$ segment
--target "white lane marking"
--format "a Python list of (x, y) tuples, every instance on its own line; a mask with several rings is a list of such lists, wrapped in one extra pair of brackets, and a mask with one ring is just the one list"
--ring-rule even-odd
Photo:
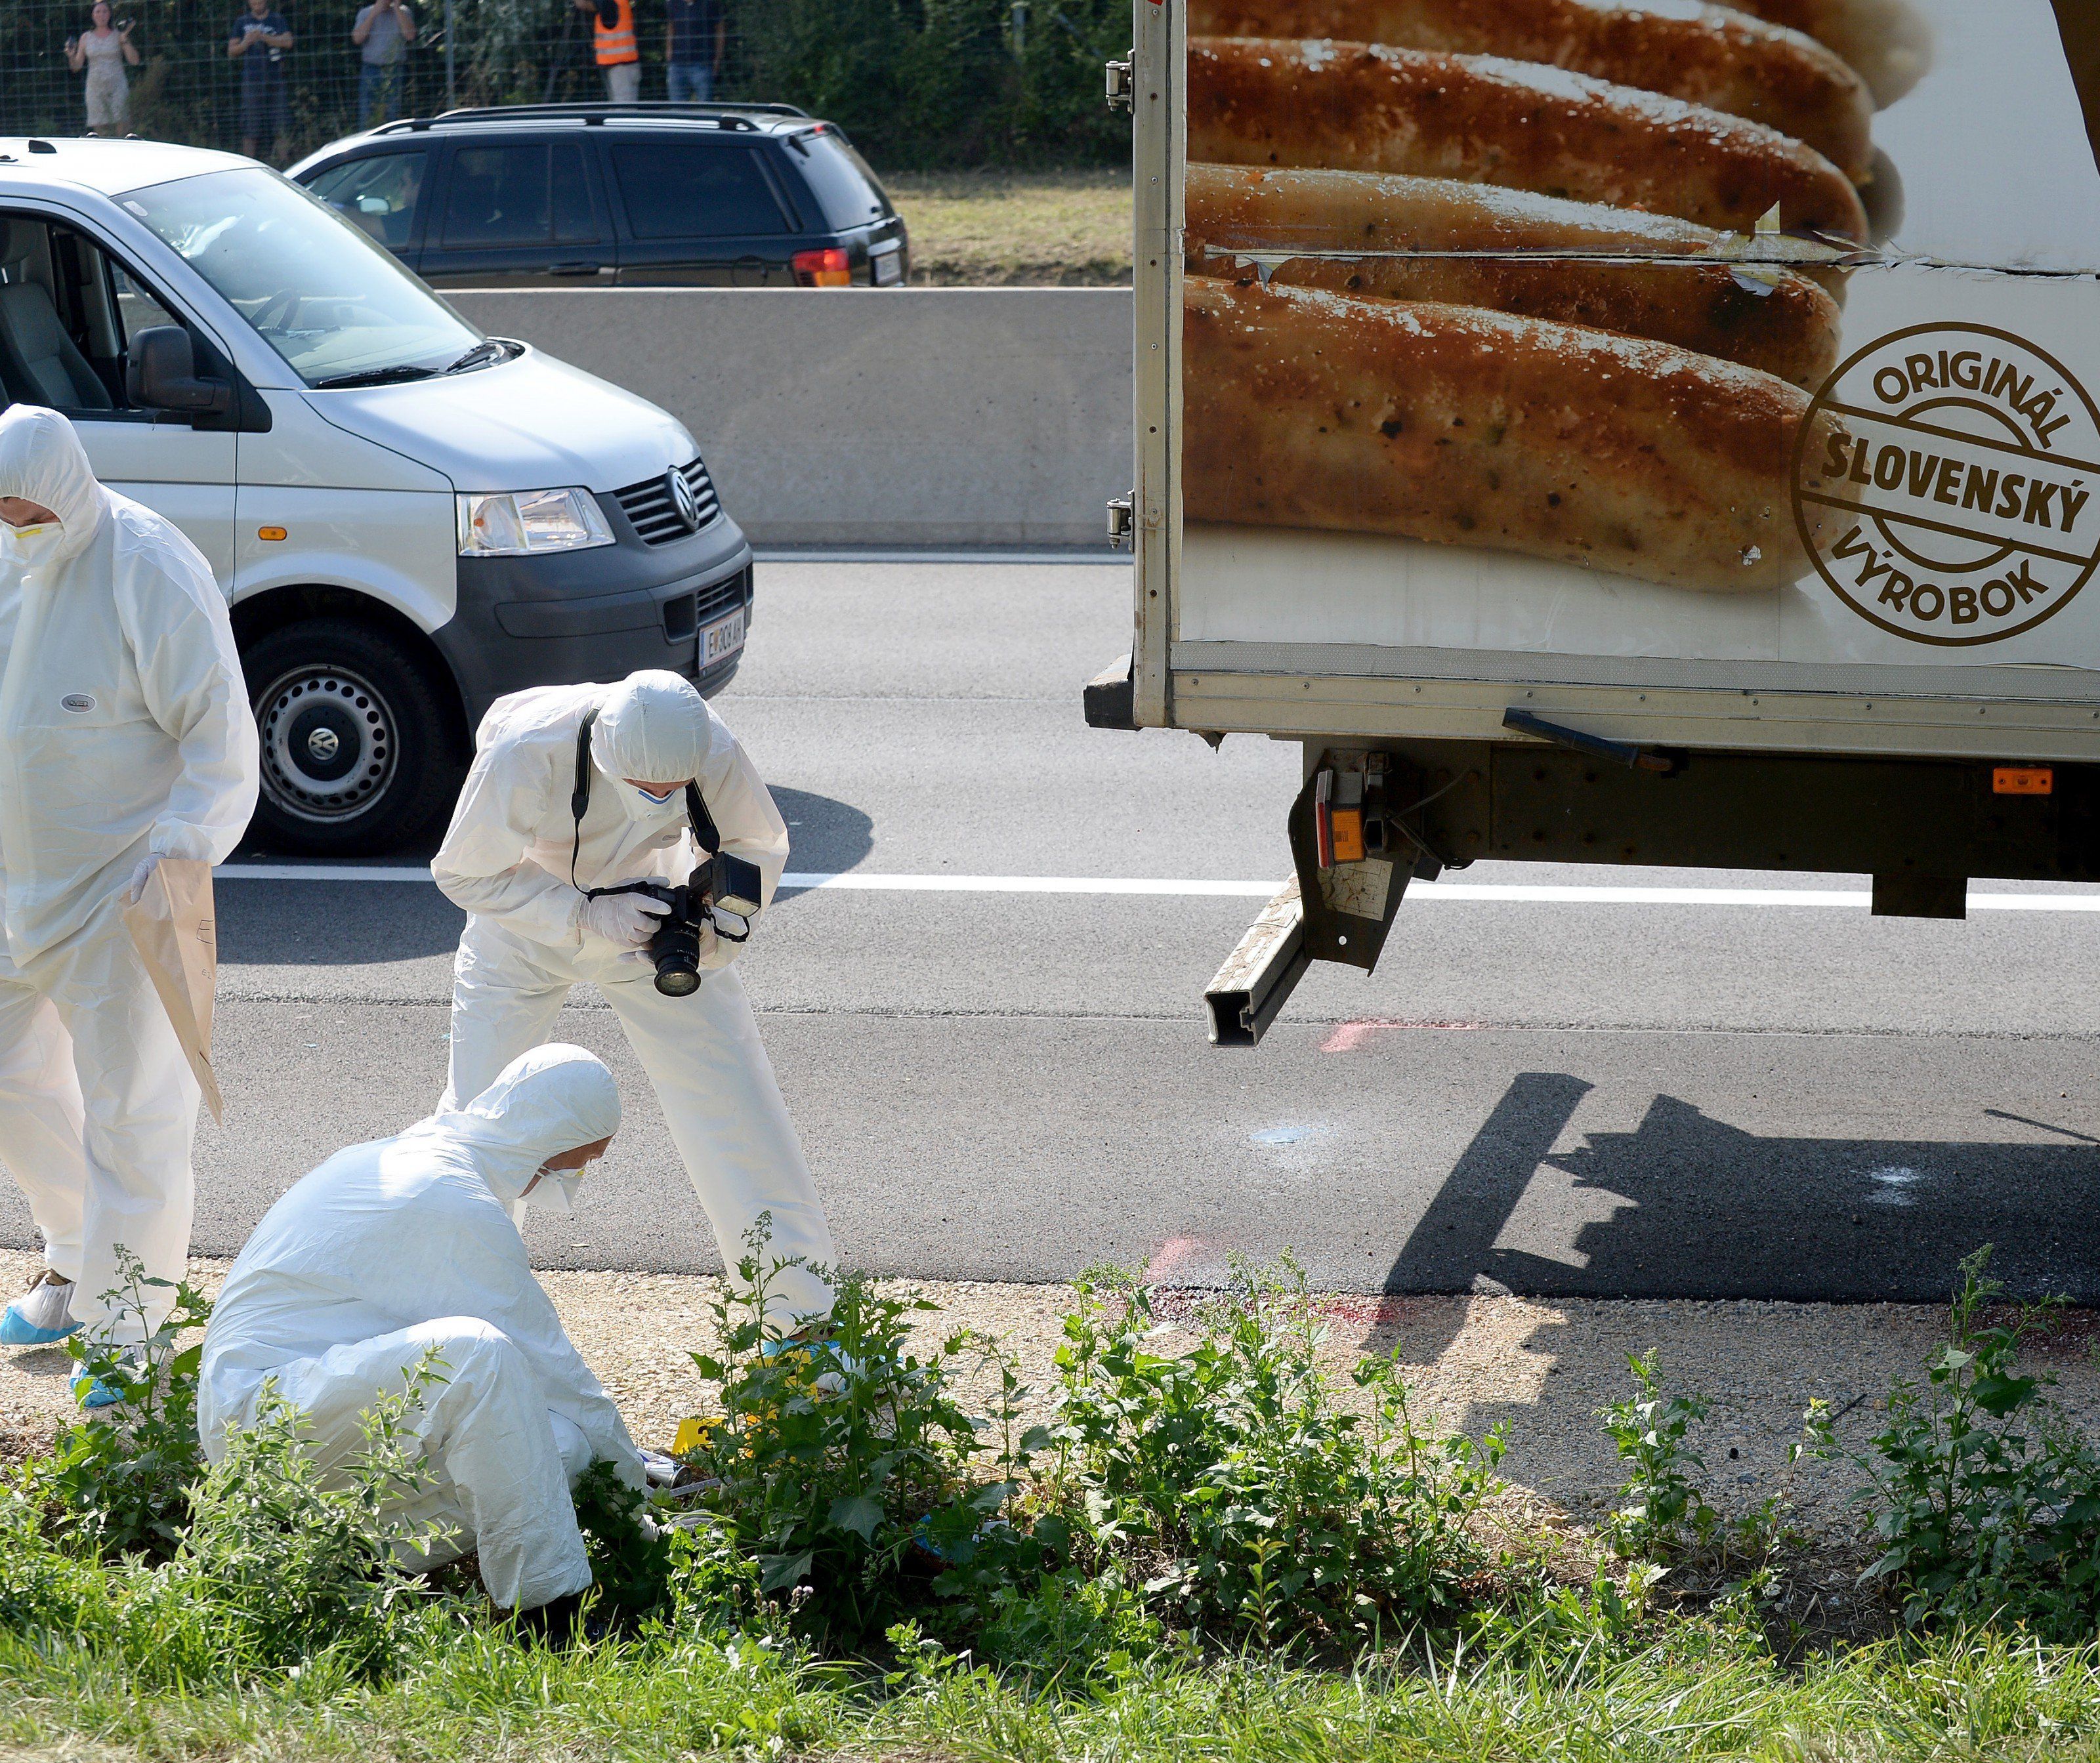
[[(1866, 909), (1872, 901), (1866, 889), (1763, 888), (1414, 882), (1408, 888), (1409, 900), (1493, 903)], [(788, 872), (779, 884), (783, 889), (929, 893), (1270, 898), (1280, 884), (1270, 881), (859, 873)], [(215, 873), (223, 880), (429, 883), (430, 870), (418, 866), (289, 864), (224, 864)], [(1971, 910), (2100, 912), (2100, 893), (1970, 893), (1966, 902)]]
[(850, 547), (838, 549), (757, 549), (753, 561), (773, 563), (936, 564), (944, 563), (1026, 565), (1118, 565), (1132, 566), (1131, 553), (1092, 548), (1073, 551), (985, 549), (954, 551)]
[(219, 880), (430, 883), (433, 878), (428, 866), (307, 864), (256, 864), (228, 863), (218, 866), (214, 874)]
[(1279, 882), (1102, 878), (914, 875), (791, 873), (783, 875), (781, 885), (784, 888), (946, 893), (1038, 893), (1270, 898), (1282, 885)]

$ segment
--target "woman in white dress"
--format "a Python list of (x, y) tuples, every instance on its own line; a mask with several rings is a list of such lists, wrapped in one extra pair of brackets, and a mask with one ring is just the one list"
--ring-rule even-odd
[(94, 0), (90, 30), (66, 42), (68, 66), (76, 73), (86, 70), (86, 123), (90, 133), (121, 136), (128, 130), (128, 82), (124, 67), (139, 65), (140, 55), (130, 40), (133, 23), (127, 20), (120, 27), (114, 24), (109, 0)]

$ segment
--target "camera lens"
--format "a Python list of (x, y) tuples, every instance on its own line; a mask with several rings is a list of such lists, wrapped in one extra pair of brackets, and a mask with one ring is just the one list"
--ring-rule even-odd
[(672, 913), (662, 920), (650, 945), (655, 970), (655, 987), (661, 994), (676, 997), (689, 996), (699, 987), (699, 930), (687, 915), (689, 906), (682, 890)]
[(675, 997), (689, 996), (699, 989), (700, 980), (695, 964), (688, 958), (674, 955), (660, 959), (657, 964), (655, 984), (657, 990), (663, 994)]

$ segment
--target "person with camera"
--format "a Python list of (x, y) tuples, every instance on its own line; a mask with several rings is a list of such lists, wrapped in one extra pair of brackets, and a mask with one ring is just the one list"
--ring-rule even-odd
[(572, 985), (593, 982), (618, 1018), (651, 1082), (726, 1264), (734, 1268), (761, 1214), (771, 1214), (767, 1262), (796, 1262), (773, 1282), (768, 1320), (785, 1332), (819, 1326), (830, 1312), (832, 1292), (814, 1270), (835, 1263), (827, 1220), (732, 961), (752, 919), (770, 899), (788, 858), (788, 829), (754, 765), (695, 687), (675, 673), (645, 670), (620, 682), (532, 689), (498, 699), (477, 730), (475, 757), (432, 870), (438, 887), (470, 915), (455, 962), (449, 1079), (441, 1110), (474, 1095), (519, 1054), (546, 1040)]
[(285, 160), (291, 125), (288, 74), (285, 62), (296, 40), (288, 22), (267, 0), (247, 0), (245, 11), (233, 20), (228, 33), (227, 55), (240, 63), (240, 124), (243, 155), (257, 159), (262, 143), (269, 142), (273, 161)]
[(370, 0), (355, 15), (351, 35), (353, 45), (360, 50), (360, 66), (355, 125), (360, 130), (373, 126), (375, 109), (381, 122), (393, 121), (400, 114), (408, 47), (416, 41), (417, 28), (413, 13), (404, 0)]
[(91, 10), (91, 28), (81, 36), (68, 38), (64, 47), (68, 65), (73, 73), (85, 72), (86, 121), (89, 134), (120, 137), (127, 132), (129, 93), (126, 67), (140, 65), (140, 53), (132, 41), (133, 20), (114, 21), (110, 0), (95, 0)]

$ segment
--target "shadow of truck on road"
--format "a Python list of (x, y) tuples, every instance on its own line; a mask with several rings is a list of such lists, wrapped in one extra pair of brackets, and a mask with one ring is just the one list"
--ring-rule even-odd
[[(2100, 1301), (2100, 1231), (2093, 1223), (2100, 1189), (2100, 1144), (2086, 1135), (1996, 1108), (1984, 1115), (2062, 1136), (2060, 1144), (1767, 1135), (1736, 1128), (1670, 1095), (1657, 1095), (1635, 1131), (1590, 1134), (1573, 1150), (1554, 1149), (1591, 1084), (1572, 1073), (1532, 1072), (1515, 1077), (1398, 1252), (1383, 1284), (1388, 1292), (1496, 1290), (1523, 1295), (1941, 1302), (1952, 1286), (1959, 1259), (1984, 1241), (1996, 1245), (1994, 1269), (2017, 1295), (2065, 1294), (2080, 1304)], [(1521, 1198), (1542, 1170), (1559, 1172), (1591, 1199), (1564, 1260), (1500, 1243)]]

